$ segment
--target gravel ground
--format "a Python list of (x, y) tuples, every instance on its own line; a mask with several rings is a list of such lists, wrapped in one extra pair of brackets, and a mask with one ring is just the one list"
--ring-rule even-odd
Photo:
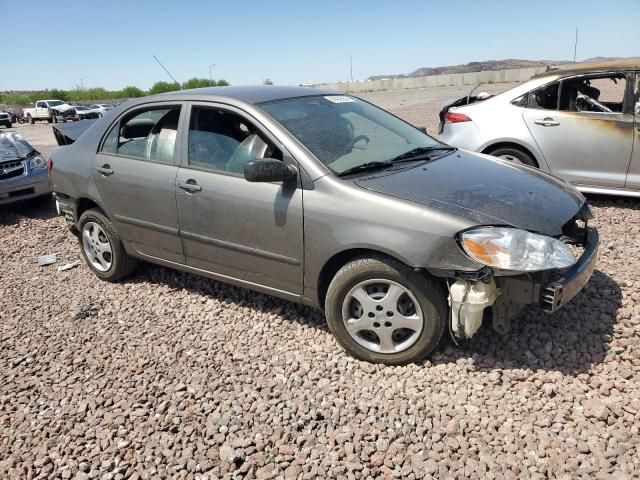
[[(62, 264), (80, 258), (78, 246), (49, 203), (0, 209), (0, 478), (447, 478), (588, 478), (619, 479), (640, 477), (640, 301), (640, 201), (592, 197), (602, 243), (599, 266), (585, 290), (561, 311), (551, 316), (530, 308), (514, 323), (512, 332), (502, 338), (485, 326), (475, 338), (458, 348), (446, 343), (426, 362), (401, 368), (362, 363), (345, 355), (331, 336), (320, 313), (300, 306), (194, 276), (144, 264), (132, 278), (120, 284), (101, 283), (84, 264), (65, 273), (28, 263), (33, 256), (60, 251)], [(401, 106), (394, 111), (407, 117), (438, 109), (444, 92), (437, 91), (429, 105), (426, 91), (375, 94), (379, 103), (423, 94), (425, 109)], [(46, 137), (46, 124), (19, 128), (27, 138)]]

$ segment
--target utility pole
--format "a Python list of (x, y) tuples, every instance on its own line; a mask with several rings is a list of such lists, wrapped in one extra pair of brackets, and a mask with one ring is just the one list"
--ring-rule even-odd
[(352, 83), (353, 81), (353, 64), (352, 55), (350, 54), (345, 54), (349, 57), (350, 61), (350, 79)]
[(576, 26), (575, 35), (574, 52), (574, 56), (573, 60), (575, 64), (576, 61), (577, 50), (578, 36), (578, 27)]
[(213, 86), (214, 86), (213, 83), (212, 71), (212, 67), (214, 67), (217, 65), (215, 64), (211, 64), (209, 65), (210, 81), (210, 85)]
[(174, 83), (178, 85), (179, 89), (181, 89), (181, 87), (179, 83), (171, 74), (165, 67), (158, 59), (155, 55), (152, 55), (153, 57), (156, 61), (164, 70), (174, 82)]

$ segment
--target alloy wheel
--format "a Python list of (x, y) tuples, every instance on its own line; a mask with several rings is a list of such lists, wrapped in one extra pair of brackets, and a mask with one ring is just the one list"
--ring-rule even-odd
[(371, 279), (359, 283), (350, 290), (343, 301), (342, 310), (342, 317), (347, 331), (356, 342), (368, 350), (379, 353), (390, 354), (401, 352), (411, 347), (418, 340), (424, 325), (424, 316), (419, 304), (409, 289), (394, 281), (383, 279)]
[(503, 154), (505, 155), (500, 155), (499, 158), (518, 164), (523, 164), (523, 162), (517, 157), (513, 155), (507, 154)]
[(82, 242), (85, 254), (92, 266), (97, 270), (101, 272), (107, 272), (111, 267), (113, 258), (112, 253), (112, 247), (108, 237), (101, 226), (95, 222), (89, 221), (83, 226), (82, 235)]

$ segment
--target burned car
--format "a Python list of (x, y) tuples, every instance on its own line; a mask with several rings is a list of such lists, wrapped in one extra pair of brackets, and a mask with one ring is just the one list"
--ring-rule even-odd
[(440, 137), (445, 143), (469, 150), (489, 154), (544, 170), (564, 179), (583, 192), (635, 196), (640, 196), (640, 128), (640, 62), (625, 61), (596, 64), (584, 64), (564, 69), (549, 70), (514, 88), (495, 96), (469, 95), (445, 106), (440, 114)]
[(0, 137), (0, 205), (41, 197), (49, 196), (51, 192), (47, 169), (47, 163), (42, 155), (36, 150), (19, 134), (10, 132), (1, 132)]
[[(51, 177), (58, 210), (79, 239), (79, 249), (96, 276), (107, 281), (121, 280), (133, 272), (140, 259), (324, 309), (330, 330), (348, 353), (368, 361), (401, 364), (420, 360), (435, 348), (446, 330), (461, 338), (471, 338), (488, 316), (497, 330), (507, 331), (511, 319), (526, 305), (535, 304), (552, 313), (573, 298), (587, 282), (596, 264), (598, 232), (588, 224), (592, 214), (582, 195), (568, 184), (543, 172), (484, 155), (457, 150), (434, 139), (382, 109), (354, 97), (308, 87), (260, 87), (224, 87), (190, 90), (141, 98), (120, 105), (79, 133), (82, 123), (58, 126), (60, 146), (51, 153)], [(582, 250), (574, 256), (574, 245)]]

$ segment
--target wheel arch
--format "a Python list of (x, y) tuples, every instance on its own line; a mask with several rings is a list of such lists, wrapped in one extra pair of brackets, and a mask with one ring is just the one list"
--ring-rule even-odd
[(80, 197), (75, 201), (76, 207), (76, 216), (77, 222), (83, 213), (88, 210), (92, 208), (96, 208), (100, 210), (106, 217), (112, 220), (106, 210), (97, 202), (93, 199), (88, 197)]
[(520, 150), (527, 154), (532, 158), (533, 158), (537, 165), (537, 168), (541, 168), (542, 165), (546, 167), (546, 163), (542, 160), (540, 152), (535, 151), (528, 146), (512, 139), (509, 140), (492, 141), (494, 142), (485, 145), (480, 149), (480, 153), (486, 154), (490, 154), (490, 152), (500, 148), (512, 148)]
[[(370, 256), (381, 257), (400, 262), (410, 268), (419, 268), (410, 264), (407, 260), (380, 249), (369, 247), (352, 247), (336, 253), (325, 262), (318, 275), (317, 282), (316, 294), (318, 305), (323, 310), (328, 289), (331, 282), (339, 270), (348, 263), (357, 258)], [(428, 275), (425, 270), (425, 275)]]

